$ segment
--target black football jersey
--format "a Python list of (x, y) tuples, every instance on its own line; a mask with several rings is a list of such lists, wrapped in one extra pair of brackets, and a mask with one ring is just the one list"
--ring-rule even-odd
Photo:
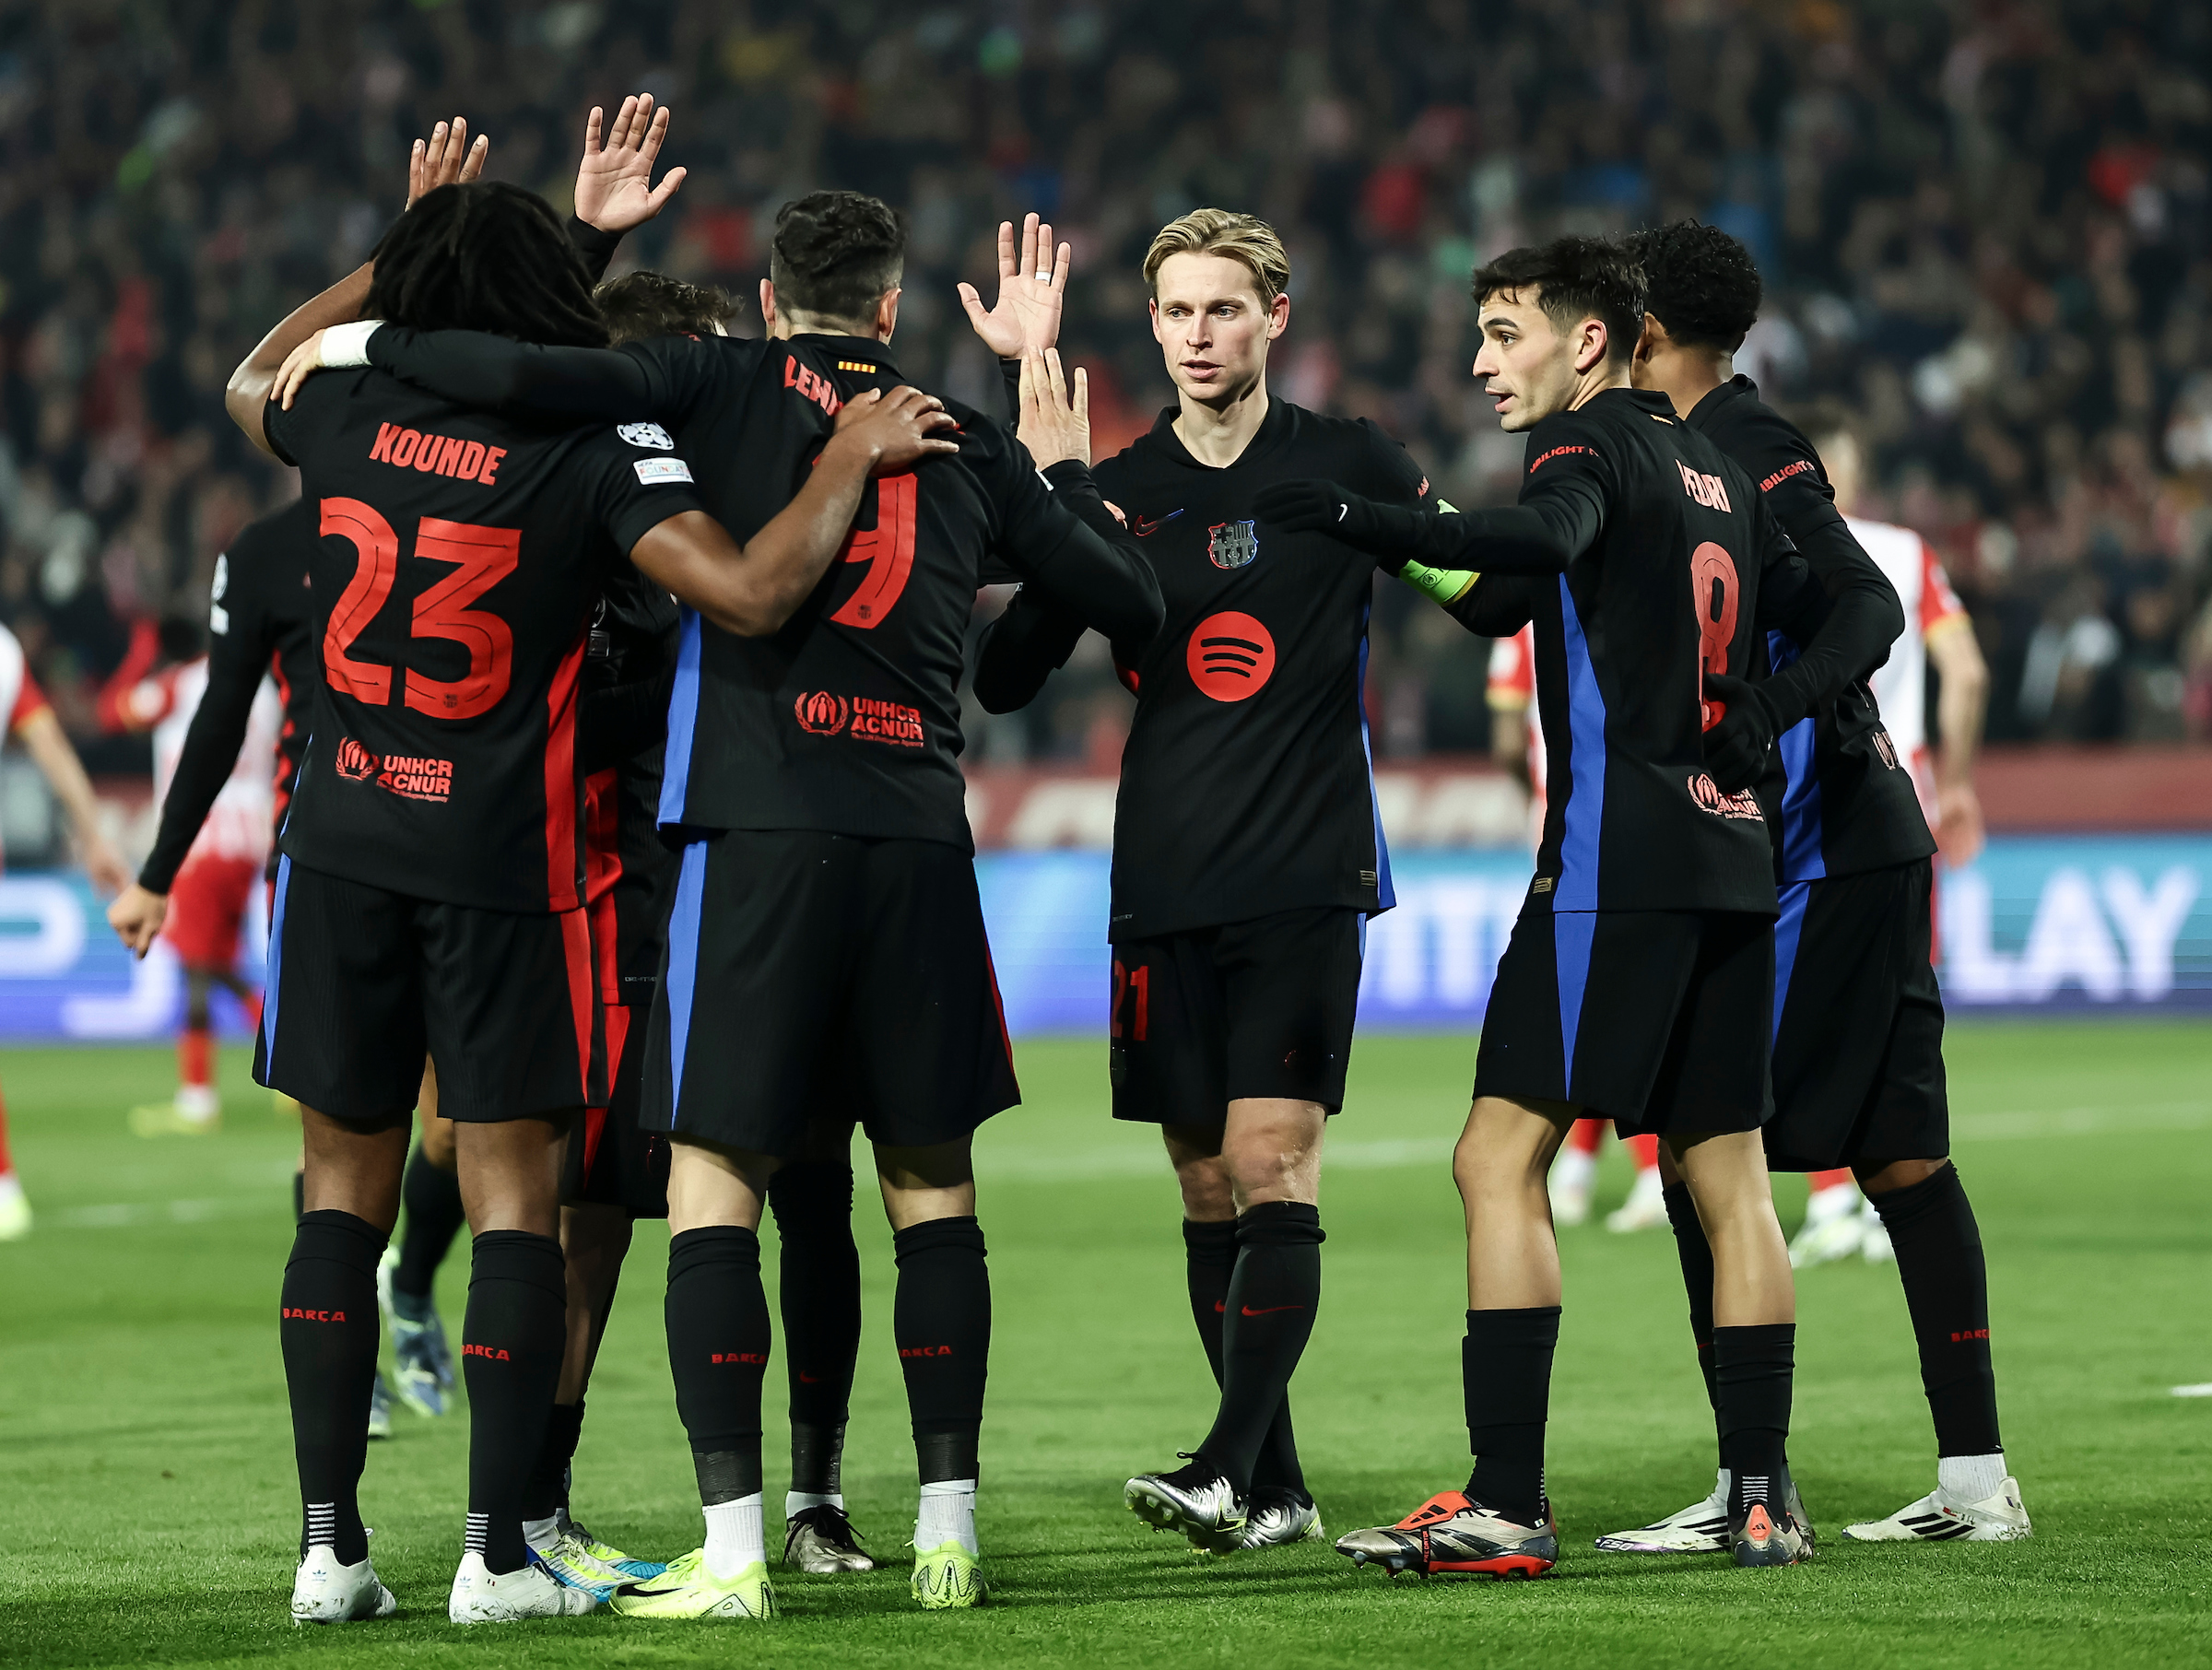
[[(1777, 741), (1777, 765), (1759, 787), (1774, 829), (1779, 878), (1786, 884), (1910, 863), (1932, 854), (1936, 849), (1910, 777), (1891, 747), (1867, 678), (1863, 676)], [(1799, 430), (1763, 402), (1749, 377), (1738, 376), (1706, 394), (1688, 416), (1688, 424), (1741, 465), (1815, 573), (1831, 584), (1839, 571), (1855, 564), (1875, 569), (1833, 503), (1833, 491), (1816, 452)], [(1801, 642), (1777, 629), (1763, 648), (1772, 665), (1786, 665), (1803, 651)]]
[(314, 728), (280, 841), (286, 857), (312, 868), (412, 896), (481, 908), (530, 912), (573, 909), (582, 900), (581, 782), (575, 722), (594, 606), (636, 542), (664, 519), (700, 508), (686, 463), (655, 437), (627, 438), (607, 425), (549, 427), (470, 410), (420, 393), (371, 368), (311, 378), (290, 411), (268, 406), (265, 427), (279, 455), (299, 465), (317, 524), (312, 590), (323, 668)]
[[(1088, 582), (1118, 606), (1120, 618), (1156, 619), (1157, 597), (1135, 556), (1118, 552), (1064, 507), (1004, 424), (950, 401), (961, 452), (869, 483), (844, 548), (805, 605), (776, 635), (741, 638), (682, 610), (660, 809), (663, 826), (690, 829), (810, 829), (860, 836), (928, 838), (970, 849), (956, 688), (975, 589), (985, 577), (1053, 575)], [(371, 339), (371, 359), (421, 386), (519, 411), (638, 415), (625, 434), (669, 428), (701, 470), (701, 497), (737, 539), (749, 539), (791, 501), (846, 400), (867, 389), (891, 390), (903, 381), (885, 345), (867, 339), (817, 335), (764, 340), (670, 336), (605, 350), (533, 348), (488, 336), (380, 331)]]
[[(949, 400), (959, 452), (870, 482), (845, 548), (807, 602), (778, 635), (757, 639), (729, 638), (688, 615), (674, 699), (662, 822), (718, 828), (826, 829), (853, 835), (935, 839), (972, 850), (966, 810), (957, 688), (975, 591), (987, 578), (1054, 576), (1092, 585), (1124, 620), (1157, 621), (1157, 594), (1136, 555), (1120, 551), (1077, 519), (1003, 422)], [(829, 396), (831, 410), (862, 392), (897, 388), (904, 381), (884, 345), (868, 339), (803, 335), (769, 345), (786, 382)]]
[(1598, 536), (1556, 577), (1514, 580), (1535, 626), (1537, 698), (1547, 754), (1547, 811), (1532, 888), (1559, 911), (1723, 910), (1773, 913), (1778, 906), (1766, 818), (1755, 793), (1723, 794), (1703, 769), (1701, 735), (1722, 714), (1701, 693), (1706, 671), (1747, 675), (1762, 629), (1775, 625), (1808, 642), (1828, 616), (1827, 597), (1741, 469), (1675, 417), (1665, 395), (1621, 388), (1604, 391), (1578, 409), (1550, 417), (1530, 432), (1521, 503), (1547, 492), (1587, 493), (1601, 507)]
[(1324, 476), (1384, 503), (1434, 509), (1427, 480), (1404, 450), (1368, 420), (1333, 419), (1275, 398), (1246, 450), (1226, 469), (1200, 464), (1176, 437), (1170, 407), (1147, 435), (1092, 471), (1100, 493), (1121, 509), (1159, 582), (1166, 624), (1148, 646), (1115, 646), (1138, 699), (1122, 763), (1112, 862), (1112, 935), (1144, 938), (1322, 905), (1377, 913), (1394, 904), (1387, 850), (1376, 806), (1363, 698), (1375, 559), (1322, 533), (1287, 534), (1255, 520), (1252, 501), (1263, 488), (1288, 480)]
[[(248, 524), (218, 558), (211, 591), (207, 680), (201, 701), (191, 721), (161, 812), (157, 839), (138, 878), (148, 890), (165, 895), (238, 758), (262, 678), (274, 678), (285, 709), (275, 761), (275, 817), (281, 829), (310, 732), (322, 669), (311, 606), (309, 570), (316, 542), (314, 512), (305, 500), (295, 501)], [(273, 845), (269, 860), (273, 876), (278, 854)]]

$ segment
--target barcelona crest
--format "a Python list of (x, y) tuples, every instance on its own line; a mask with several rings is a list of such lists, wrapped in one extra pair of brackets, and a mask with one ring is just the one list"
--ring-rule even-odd
[(1209, 526), (1208, 558), (1218, 569), (1232, 570), (1247, 566), (1256, 558), (1258, 549), (1254, 521), (1243, 520)]

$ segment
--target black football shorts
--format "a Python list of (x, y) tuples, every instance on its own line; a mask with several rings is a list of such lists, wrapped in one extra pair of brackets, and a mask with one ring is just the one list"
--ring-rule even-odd
[(1770, 1170), (1794, 1171), (1948, 1156), (1949, 1139), (1947, 1080), (1942, 1051), (1945, 1012), (1933, 964), (1933, 863), (1924, 857), (1912, 864), (1786, 886), (1776, 928), (1773, 1081), (1776, 1112), (1765, 1134)]
[(620, 1206), (638, 1217), (665, 1217), (669, 1151), (666, 1136), (641, 1129), (638, 1119), (647, 1031), (677, 864), (654, 827), (660, 785), (660, 748), (657, 742), (622, 764), (590, 772), (585, 779), (586, 908), (592, 928), (595, 977), (606, 1019), (611, 1092), (606, 1110), (590, 1110), (571, 1125), (561, 1194), (565, 1202)]
[(1313, 1101), (1333, 1114), (1342, 1107), (1360, 981), (1364, 919), (1356, 908), (1317, 907), (1113, 946), (1110, 1051), (1113, 1116), (1120, 1120), (1213, 1128), (1225, 1123), (1228, 1102), (1247, 1098)]
[(255, 1080), (329, 1116), (373, 1127), (404, 1123), (416, 1107), (426, 1052), (438, 1066), (441, 1113), (461, 1123), (496, 1123), (606, 1103), (606, 1047), (586, 911), (518, 914), (421, 899), (314, 871), (286, 857), (275, 886), (263, 1022), (255, 1057)]
[(1498, 968), (1481, 1032), (1474, 1095), (1576, 1104), (1586, 1116), (1614, 1118), (1620, 1135), (1724, 1133), (1758, 1129), (1770, 1118), (1769, 1062), (1773, 959), (1772, 918), (1745, 911), (1554, 911), (1548, 894), (1529, 895)]
[(800, 1149), (810, 1117), (853, 1120), (878, 1145), (924, 1147), (959, 1139), (1019, 1099), (971, 856), (948, 843), (915, 839), (870, 839), (809, 830), (728, 830), (687, 844), (680, 855), (663, 976), (651, 1016), (641, 1110), (643, 1128), (783, 1158)]

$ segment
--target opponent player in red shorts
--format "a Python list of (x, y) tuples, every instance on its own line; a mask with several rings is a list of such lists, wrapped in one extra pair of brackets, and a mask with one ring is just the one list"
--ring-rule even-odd
[[(142, 1136), (209, 1134), (220, 1127), (220, 1098), (215, 1085), (211, 994), (217, 985), (230, 992), (258, 1028), (261, 994), (237, 973), (241, 931), (253, 887), (265, 871), (272, 838), (277, 744), (285, 721), (284, 703), (274, 682), (265, 676), (254, 691), (242, 746), (173, 880), (162, 935), (186, 969), (186, 1009), (179, 1041), (179, 1084), (172, 1101), (132, 1108), (130, 1128)], [(194, 716), (209, 686), (210, 664), (196, 623), (173, 617), (160, 624), (142, 623), (124, 662), (101, 695), (100, 718), (107, 730), (153, 733), (156, 805), (166, 802)], [(171, 664), (152, 671), (157, 656), (167, 656)]]

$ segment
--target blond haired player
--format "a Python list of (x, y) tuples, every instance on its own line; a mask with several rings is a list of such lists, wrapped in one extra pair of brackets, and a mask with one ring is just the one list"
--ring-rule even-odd
[[(1159, 1124), (1181, 1189), (1189, 1302), (1222, 1394), (1213, 1426), (1183, 1466), (1131, 1477), (1124, 1499), (1142, 1518), (1217, 1553), (1276, 1547), (1320, 1534), (1296, 1452), (1286, 1394), (1321, 1298), (1320, 1159), (1325, 1121), (1342, 1106), (1367, 919), (1394, 903), (1387, 853), (1375, 808), (1361, 696), (1373, 572), (1380, 563), (1324, 529), (1291, 531), (1259, 512), (1265, 490), (1318, 476), (1397, 507), (1432, 512), (1436, 502), (1418, 467), (1371, 421), (1324, 418), (1269, 392), (1267, 354), (1290, 325), (1289, 260), (1274, 229), (1251, 215), (1202, 207), (1160, 228), (1145, 258), (1151, 326), (1177, 395), (1147, 434), (1092, 473), (1159, 579), (1168, 620), (1149, 644), (1116, 642), (1116, 658), (1138, 700), (1121, 772), (1112, 873), (1111, 1062), (1115, 1118)], [(961, 296), (980, 335), (1006, 362), (1026, 354), (1021, 432), (1041, 467), (1089, 457), (1082, 373), (1068, 390), (1053, 350), (1068, 254), (1034, 218), (1000, 231), (1000, 297), (990, 313), (971, 287)], [(987, 710), (1019, 707), (1068, 656), (1087, 622), (1046, 584), (1027, 587), (989, 631), (973, 686)]]

